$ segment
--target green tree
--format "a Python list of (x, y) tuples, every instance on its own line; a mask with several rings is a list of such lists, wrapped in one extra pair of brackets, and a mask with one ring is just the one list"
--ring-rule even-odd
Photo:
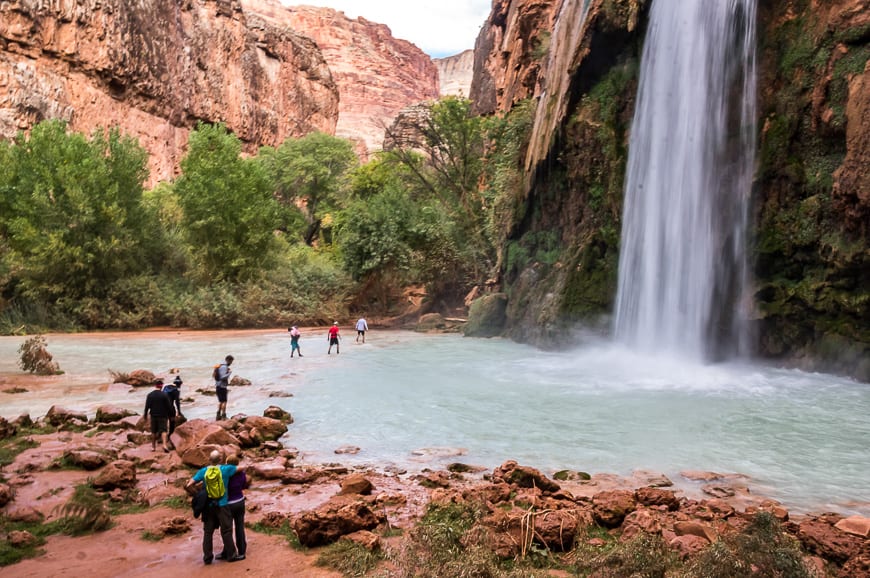
[(6, 294), (44, 303), (70, 303), (80, 299), (104, 297), (118, 281), (147, 269), (147, 251), (144, 243), (150, 224), (141, 204), (144, 180), (147, 176), (147, 154), (135, 139), (123, 136), (115, 129), (94, 132), (90, 140), (79, 134), (67, 134), (67, 125), (59, 120), (36, 124), (29, 137), (20, 133), (12, 145), (0, 148), (0, 197), (3, 205), (0, 217), (0, 236), (8, 249), (3, 259), (6, 276)]
[(392, 159), (404, 167), (404, 172), (411, 176), (412, 185), (437, 203), (441, 215), (436, 220), (440, 229), (437, 236), (448, 245), (440, 245), (439, 255), (451, 254), (453, 258), (446, 277), (439, 277), (444, 288), (452, 287), (452, 291), (461, 291), (489, 276), (495, 265), (495, 247), (489, 232), (487, 213), (488, 208), (481, 184), (483, 173), (486, 136), (484, 120), (472, 114), (470, 100), (458, 97), (446, 97), (430, 105), (428, 110), (403, 126), (401, 134), (387, 134), (387, 140), (397, 144), (390, 149)]
[(368, 163), (358, 168), (351, 178), (352, 199), (338, 215), (336, 240), (344, 267), (360, 285), (361, 299), (372, 298), (388, 307), (394, 292), (412, 284), (426, 284), (436, 293), (451, 285), (457, 272), (462, 268), (456, 244), (450, 234), (455, 228), (450, 218), (436, 201), (407, 185), (409, 176), (405, 167), (392, 161), (389, 155), (378, 155)]
[(356, 166), (358, 161), (350, 141), (318, 132), (299, 138), (289, 139), (276, 149), (263, 149), (260, 154), (261, 160), (275, 183), (278, 197), (285, 206), (298, 207), (303, 213), (306, 224), (302, 236), (305, 243), (311, 245), (320, 233), (328, 214), (336, 210), (346, 188), (350, 170)]
[(237, 137), (229, 133), (223, 124), (209, 125), (201, 123), (190, 136), (188, 153), (181, 163), (182, 173), (175, 185), (178, 201), (184, 213), (186, 230), (191, 253), (200, 278), (212, 282), (223, 281), (236, 282), (258, 277), (274, 257), (274, 232), (278, 221), (277, 217), (278, 207), (272, 195), (272, 187), (263, 166), (255, 160), (241, 158), (242, 145)]

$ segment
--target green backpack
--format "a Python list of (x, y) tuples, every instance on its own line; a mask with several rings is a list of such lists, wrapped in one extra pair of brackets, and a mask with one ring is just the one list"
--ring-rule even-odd
[(220, 466), (209, 466), (205, 472), (204, 483), (207, 495), (209, 499), (218, 500), (222, 498), (226, 492), (221, 471)]

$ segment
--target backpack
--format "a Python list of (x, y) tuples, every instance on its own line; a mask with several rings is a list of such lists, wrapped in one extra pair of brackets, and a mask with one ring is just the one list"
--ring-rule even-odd
[(204, 485), (208, 498), (214, 500), (218, 500), (222, 498), (226, 491), (220, 467), (218, 466), (209, 466), (206, 471), (204, 477)]
[(220, 370), (220, 365), (215, 365), (212, 375), (212, 376), (215, 382), (220, 381), (221, 378), (219, 368)]

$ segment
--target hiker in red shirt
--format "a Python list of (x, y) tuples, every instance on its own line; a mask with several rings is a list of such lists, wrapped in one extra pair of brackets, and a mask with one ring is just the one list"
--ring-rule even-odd
[(336, 348), (336, 353), (339, 354), (339, 340), (340, 342), (339, 334), (339, 330), (338, 323), (336, 320), (330, 328), (328, 332), (328, 336), (329, 346), (328, 353), (329, 355), (334, 344)]

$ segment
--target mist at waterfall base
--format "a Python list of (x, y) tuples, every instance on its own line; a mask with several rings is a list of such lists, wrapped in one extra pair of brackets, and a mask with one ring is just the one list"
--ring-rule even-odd
[[(345, 335), (340, 355), (327, 355), (326, 331), (302, 335), (303, 358), (290, 358), (287, 331), (110, 333), (48, 336), (48, 347), (66, 374), (46, 379), (32, 392), (12, 394), (0, 391), (0, 415), (11, 419), (25, 412), (39, 418), (54, 404), (94, 413), (101, 404), (119, 405), (141, 414), (148, 389), (112, 384), (108, 370), (127, 371), (143, 368), (168, 374), (169, 368), (179, 368), (183, 378), (182, 397), (194, 399), (182, 405), (186, 417), (213, 419), (217, 400), (195, 390), (211, 386), (211, 367), (229, 352), (235, 356), (235, 374), (253, 381), (251, 387), (230, 387), (229, 414), (260, 415), (269, 404), (291, 411), (294, 421), (282, 443), (300, 450), (302, 463), (338, 463), (384, 468), (394, 465), (412, 472), (459, 462), (494, 468), (510, 458), (550, 474), (562, 469), (626, 475), (637, 469), (664, 473), (680, 486), (683, 469), (745, 474), (752, 491), (779, 499), (794, 511), (829, 510), (870, 514), (866, 481), (870, 476), (870, 387), (834, 376), (748, 364), (707, 365), (661, 355), (643, 356), (614, 343), (589, 344), (569, 351), (549, 352), (499, 339), (487, 340), (396, 331), (371, 331), (365, 346)], [(24, 338), (0, 337), (0, 379), (15, 384), (17, 350)], [(341, 446), (359, 446), (357, 455), (335, 455)], [(293, 397), (272, 397), (277, 392), (290, 393)]]

